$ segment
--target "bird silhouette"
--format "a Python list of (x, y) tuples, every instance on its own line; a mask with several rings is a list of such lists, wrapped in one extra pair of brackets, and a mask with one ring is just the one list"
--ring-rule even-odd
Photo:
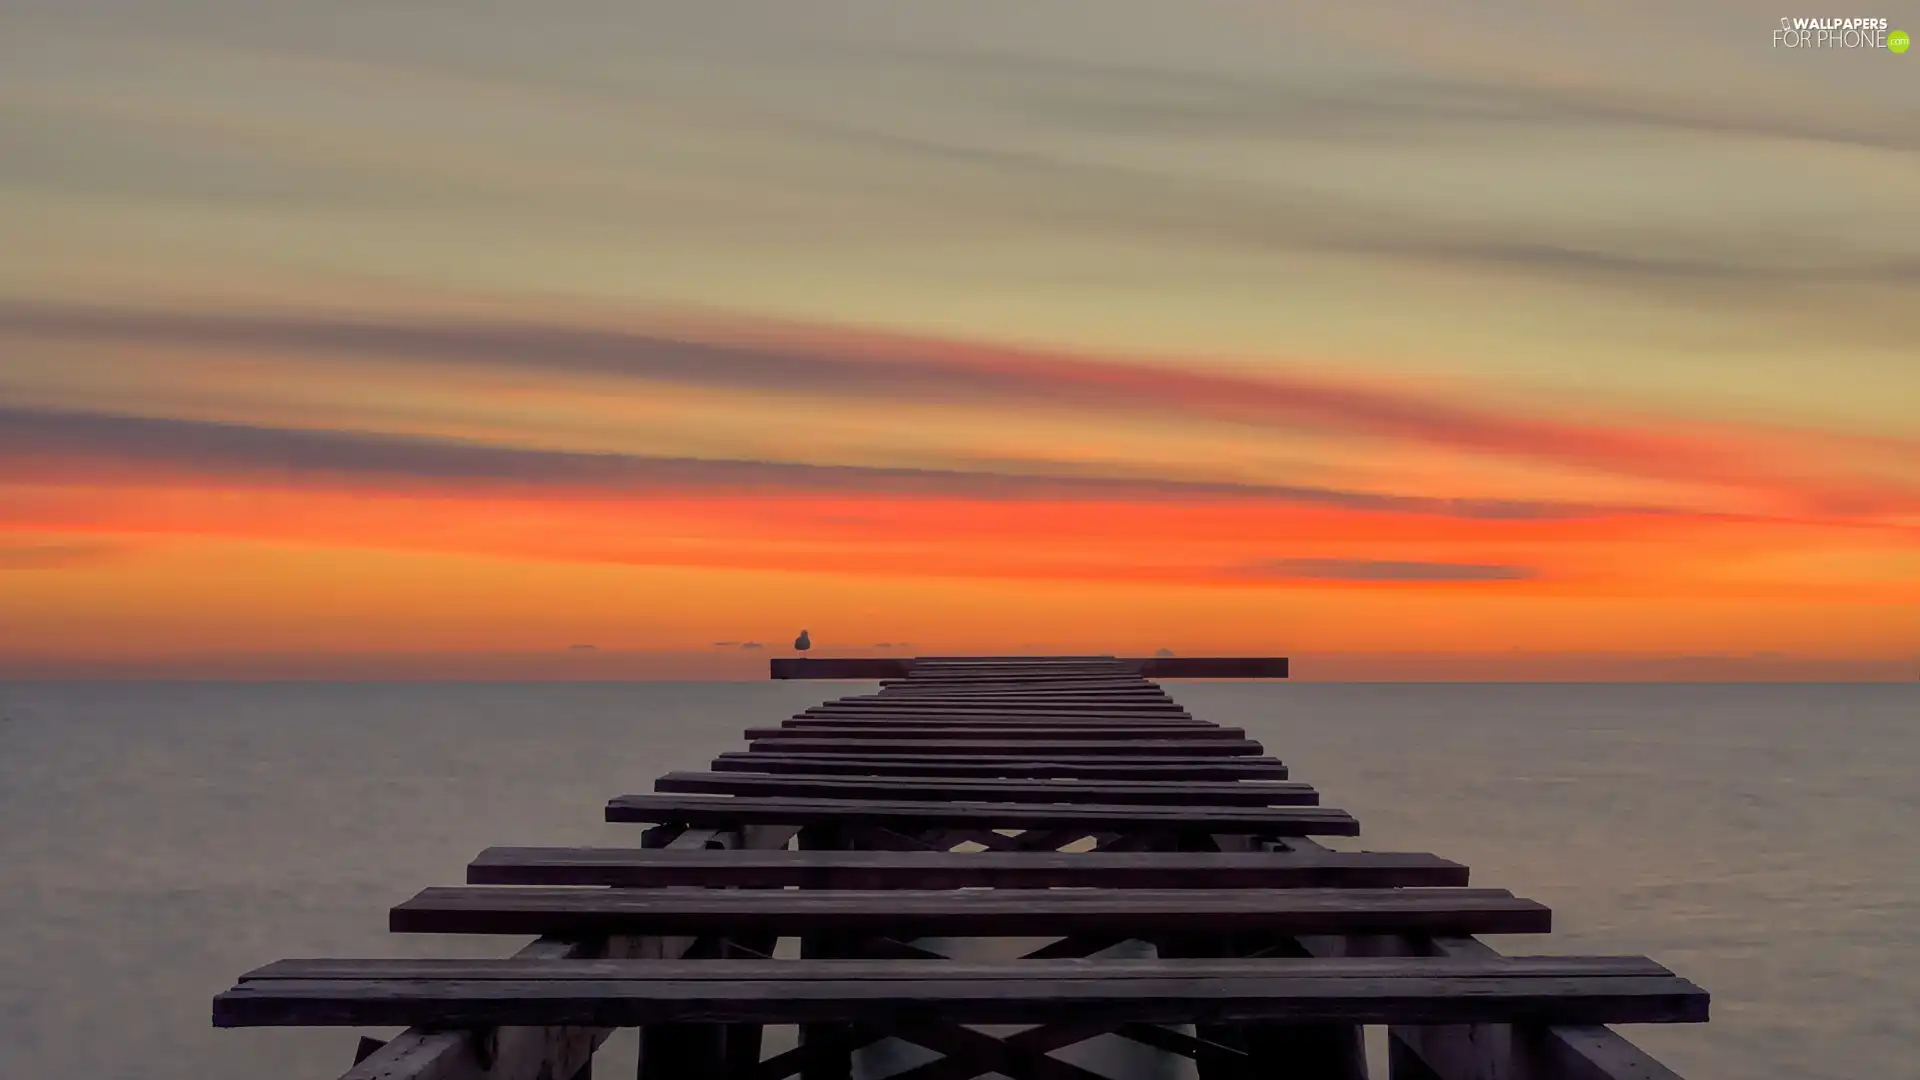
[(808, 631), (803, 629), (793, 644), (796, 651), (807, 651), (810, 647), (811, 643)]

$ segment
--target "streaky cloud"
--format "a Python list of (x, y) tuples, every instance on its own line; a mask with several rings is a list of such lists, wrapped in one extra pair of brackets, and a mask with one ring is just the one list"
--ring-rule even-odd
[(1294, 372), (1255, 375), (1171, 362), (1133, 362), (994, 345), (815, 327), (740, 323), (700, 338), (595, 327), (497, 321), (347, 319), (321, 316), (152, 311), (0, 300), (0, 336), (191, 349), (263, 350), (279, 355), (348, 355), (386, 364), (497, 367), (529, 372), (588, 374), (759, 393), (940, 404), (966, 403), (1237, 424), (1265, 430), (1306, 431), (1353, 438), (1397, 440), (1520, 460), (1549, 462), (1617, 475), (1807, 493), (1769, 468), (1759, 438), (1716, 437), (1690, 432), (1671, 422), (1583, 422), (1468, 404), (1438, 392), (1392, 388)]
[(763, 494), (783, 491), (862, 493), (1013, 500), (1222, 500), (1303, 504), (1366, 512), (1437, 515), (1485, 520), (1542, 520), (1663, 513), (1656, 509), (1525, 500), (1442, 498), (1303, 486), (900, 468), (733, 459), (703, 459), (539, 449), (380, 433), (289, 428), (99, 413), (0, 407), (0, 468), (31, 482), (108, 481), (146, 482), (170, 474), (277, 486), (473, 487), (556, 493), (586, 492), (606, 497), (641, 497), (672, 492)]
[(1349, 72), (1343, 78), (1312, 80), (1246, 72), (1181, 70), (1137, 64), (1027, 59), (1004, 53), (903, 49), (876, 52), (875, 58), (921, 69), (938, 64), (963, 72), (990, 75), (995, 100), (1024, 116), (1069, 130), (1160, 136), (1200, 135), (1404, 146), (1411, 140), (1440, 142), (1467, 127), (1525, 129), (1555, 135), (1578, 129), (1634, 129), (1713, 137), (1743, 137), (1904, 152), (1920, 151), (1920, 140), (1907, 125), (1886, 124), (1882, 113), (1824, 117), (1820, 122), (1734, 101), (1717, 102), (1642, 89), (1454, 73)]

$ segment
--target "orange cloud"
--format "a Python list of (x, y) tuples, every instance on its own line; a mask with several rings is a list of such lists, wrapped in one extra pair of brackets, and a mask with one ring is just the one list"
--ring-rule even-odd
[(1300, 433), (1347, 441), (1387, 441), (1654, 481), (1699, 485), (1761, 497), (1771, 513), (1910, 514), (1920, 511), (1920, 475), (1886, 475), (1862, 459), (1889, 454), (1920, 461), (1920, 440), (1883, 436), (1872, 440), (1671, 418), (1619, 417), (1584, 419), (1539, 405), (1494, 407), (1431, 389), (1417, 390), (1293, 370), (1229, 371), (1168, 358), (1101, 358), (991, 344), (762, 320), (669, 318), (653, 329), (461, 319), (344, 319), (326, 316), (140, 311), (0, 301), (0, 337), (174, 349), (257, 352), (278, 356), (349, 355), (396, 368), (429, 365), (458, 369), (507, 368), (533, 376), (570, 374), (630, 380), (633, 385), (678, 384), (844, 403), (849, 408), (898, 403), (1082, 412), (1136, 420), (1170, 420)]

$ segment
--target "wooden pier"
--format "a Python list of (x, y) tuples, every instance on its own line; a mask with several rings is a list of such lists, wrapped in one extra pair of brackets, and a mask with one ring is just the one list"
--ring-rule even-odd
[[(613, 796), (606, 820), (646, 825), (637, 848), (490, 848), (470, 863), (467, 886), (428, 889), (391, 910), (395, 932), (533, 935), (538, 939), (504, 960), (284, 959), (248, 973), (212, 1003), (215, 1026), (407, 1027), (387, 1043), (364, 1036), (346, 1080), (587, 1080), (596, 1048), (617, 1027), (641, 1029), (639, 1080), (849, 1080), (855, 1074), (901, 1080), (1103, 1080), (1107, 1075), (1051, 1053), (1099, 1037), (1190, 1060), (1199, 1080), (1366, 1080), (1363, 1027), (1385, 1026), (1392, 1080), (1678, 1080), (1606, 1025), (1706, 1021), (1708, 994), (1650, 960), (1631, 956), (1502, 956), (1477, 936), (1548, 932), (1550, 911), (1503, 889), (1468, 887), (1468, 868), (1428, 853), (1332, 851), (1311, 838), (1357, 836), (1360, 827), (1242, 733), (1191, 717), (1151, 679), (1285, 677), (1284, 659), (951, 658), (772, 661), (775, 678), (880, 678), (880, 692), (843, 698), (748, 734), (749, 750), (720, 755), (708, 772), (668, 772), (646, 793)], [(1016, 959), (978, 959), (948, 940), (1045, 938)], [(898, 1039), (934, 1056), (896, 1071), (877, 1070), (870, 1048)], [(767, 1025), (799, 1025), (798, 1045), (771, 1054), (762, 1039)], [(775, 958), (782, 939), (798, 942), (798, 958)]]

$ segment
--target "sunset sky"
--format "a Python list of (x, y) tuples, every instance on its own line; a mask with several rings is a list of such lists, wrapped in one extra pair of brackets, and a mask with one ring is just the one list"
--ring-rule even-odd
[(1774, 50), (1778, 13), (1741, 2), (1534, 4), (752, 0), (558, 0), (535, 3), (13, 0), (0, 11), (0, 674), (751, 675), (806, 626), (825, 652), (1280, 653), (1349, 677), (1399, 677), (1444, 654), (1602, 678), (1619, 657), (1780, 659), (1816, 676), (1914, 678), (1920, 664), (1920, 52)]

